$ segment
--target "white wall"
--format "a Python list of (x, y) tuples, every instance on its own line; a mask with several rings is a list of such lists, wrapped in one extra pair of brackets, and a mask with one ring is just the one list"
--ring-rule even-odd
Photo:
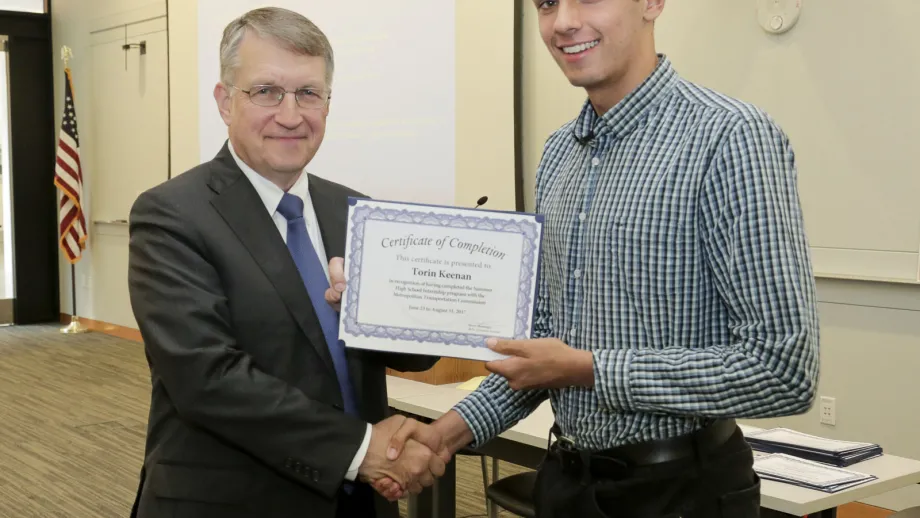
[(45, 13), (45, 8), (46, 0), (0, 0), (0, 10), (15, 11), (38, 13)]
[[(302, 11), (325, 32), (335, 52), (335, 71), (330, 112), (322, 145), (308, 167), (312, 174), (356, 188), (371, 198), (446, 205), (454, 203), (455, 155), (455, 102), (456, 68), (455, 3), (446, 1), (402, 0), (398, 9), (377, 0), (351, 0), (347, 10), (337, 1), (314, 2), (306, 8), (301, 0), (275, 0), (274, 6)], [(213, 85), (219, 81), (220, 60), (218, 43), (226, 24), (258, 3), (251, 0), (199, 0), (199, 118), (202, 162), (209, 160), (220, 150), (227, 138), (227, 125), (214, 107)], [(506, 31), (509, 46), (513, 43), (513, 31)], [(506, 95), (512, 95), (510, 82)]]
[[(61, 123), (64, 84), (63, 62), (59, 59), (61, 46), (68, 45), (75, 55), (70, 63), (74, 88), (75, 105), (81, 137), (81, 164), (84, 178), (83, 199), (89, 233), (88, 246), (75, 268), (77, 276), (76, 302), (78, 316), (104, 321), (122, 323), (123, 315), (98, 314), (94, 295), (105, 301), (120, 300), (127, 304), (127, 293), (95, 293), (94, 287), (97, 277), (106, 274), (101, 267), (93, 268), (101, 260), (106, 265), (108, 258), (94, 258), (94, 246), (98, 238), (93, 222), (93, 184), (96, 159), (94, 148), (98, 143), (91, 140), (96, 128), (94, 112), (105, 107), (93, 106), (92, 95), (95, 81), (106, 80), (94, 76), (93, 50), (91, 44), (91, 31), (105, 24), (102, 20), (118, 18), (126, 13), (140, 12), (165, 5), (165, 0), (55, 0), (52, 12), (52, 37), (55, 54), (54, 64), (55, 126), (56, 135)], [(71, 267), (61, 256), (60, 263), (61, 312), (70, 314), (73, 310), (71, 291)]]
[[(920, 442), (917, 437), (920, 426), (920, 406), (916, 399), (916, 370), (920, 364), (920, 286), (873, 282), (819, 279), (818, 288), (821, 341), (821, 371), (819, 394), (836, 398), (837, 426), (820, 425), (816, 408), (800, 417), (753, 423), (759, 426), (781, 425), (834, 438), (879, 442), (889, 453), (920, 459)], [(532, 210), (534, 176), (546, 136), (576, 115), (586, 97), (584, 92), (569, 85), (540, 40), (535, 9), (531, 0), (516, 0), (522, 3), (524, 15), (523, 46), (523, 147), (527, 207)], [(730, 46), (739, 32), (758, 31), (753, 2), (731, 2), (731, 10), (750, 9), (750, 23), (725, 23), (716, 10), (709, 21), (688, 12), (702, 7), (695, 2), (668, 2), (658, 29), (659, 51), (672, 51), (678, 41), (695, 49), (712, 47), (717, 44)], [(711, 54), (701, 51), (695, 54), (683, 51), (675, 65), (679, 72), (691, 71), (694, 80), (708, 86), (712, 68), (721, 66), (710, 62)], [(920, 485), (867, 501), (872, 504), (896, 510), (920, 503)], [(887, 34), (877, 28), (872, 32), (860, 32), (859, 38), (883, 41), (899, 41), (905, 34)], [(888, 92), (881, 86), (901, 75), (901, 69), (892, 67), (889, 76), (878, 77), (879, 90), (867, 95), (884, 96)], [(807, 134), (793, 135), (793, 144), (807, 156), (812, 142)], [(917, 134), (908, 120), (902, 127), (887, 129), (907, 134)], [(717, 80), (732, 74), (734, 64), (726, 63)], [(820, 34), (835, 43), (842, 36), (836, 31)], [(816, 2), (806, 3), (804, 17), (813, 14)], [(917, 169), (913, 163), (903, 161), (896, 166)], [(837, 9), (837, 3), (824, 5), (825, 9)], [(907, 30), (895, 23), (890, 30)], [(804, 23), (797, 30), (809, 30), (809, 25)], [(904, 194), (916, 200), (918, 192)], [(852, 68), (858, 73), (861, 63), (855, 63)]]
[[(457, 0), (455, 5), (456, 65), (455, 134), (456, 142), (454, 199), (458, 205), (471, 205), (482, 195), (489, 195), (488, 209), (513, 210), (515, 205), (513, 175), (514, 171), (513, 134), (513, 35), (512, 26), (514, 3), (489, 0)], [(199, 163), (199, 130), (198, 67), (197, 0), (169, 0), (171, 111), (172, 172), (176, 175)], [(332, 119), (337, 111), (333, 106)]]

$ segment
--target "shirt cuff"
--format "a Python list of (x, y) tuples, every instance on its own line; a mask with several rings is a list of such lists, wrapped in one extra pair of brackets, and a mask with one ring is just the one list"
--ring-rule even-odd
[(467, 424), (474, 437), (471, 447), (478, 447), (502, 432), (502, 420), (497, 410), (493, 399), (480, 388), (469, 395), (453, 408)]
[(367, 424), (366, 434), (345, 476), (348, 481), (355, 481), (358, 475), (359, 469), (364, 460), (368, 450), (372, 432), (372, 425)]
[(608, 349), (594, 352), (594, 368), (595, 390), (602, 406), (609, 411), (615, 411), (634, 410), (634, 404), (630, 384), (630, 367), (633, 360), (633, 349)]

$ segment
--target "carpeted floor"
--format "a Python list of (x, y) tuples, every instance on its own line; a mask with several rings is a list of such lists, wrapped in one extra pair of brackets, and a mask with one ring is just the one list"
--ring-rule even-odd
[[(125, 518), (133, 501), (143, 451), (149, 396), (149, 375), (142, 346), (138, 343), (101, 334), (60, 335), (57, 325), (0, 328), (0, 517)], [(457, 517), (485, 516), (479, 459), (460, 456), (458, 460), (457, 489)], [(517, 467), (502, 463), (502, 476), (521, 471)]]

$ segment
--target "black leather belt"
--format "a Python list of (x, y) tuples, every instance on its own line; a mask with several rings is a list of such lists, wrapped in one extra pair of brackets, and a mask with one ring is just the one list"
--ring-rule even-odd
[(737, 425), (734, 419), (715, 420), (709, 425), (693, 433), (670, 438), (625, 445), (597, 452), (578, 449), (572, 440), (562, 435), (559, 426), (554, 424), (552, 432), (558, 439), (549, 449), (549, 453), (559, 460), (564, 470), (582, 477), (590, 475), (596, 478), (617, 478), (627, 473), (629, 468), (647, 466), (686, 459), (699, 458), (713, 451), (727, 442), (737, 430)]

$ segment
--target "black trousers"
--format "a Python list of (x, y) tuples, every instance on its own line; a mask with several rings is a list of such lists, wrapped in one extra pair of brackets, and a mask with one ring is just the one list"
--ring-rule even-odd
[[(336, 514), (337, 518), (374, 518), (376, 514), (374, 506), (374, 490), (368, 484), (357, 482), (352, 485), (353, 489), (350, 494), (346, 493), (343, 489), (339, 491), (338, 500), (338, 505)], [(308, 511), (304, 516), (309, 516)]]
[(534, 493), (538, 518), (754, 518), (760, 517), (760, 481), (752, 468), (754, 455), (738, 430), (725, 443), (707, 454), (660, 464), (636, 467), (624, 466), (622, 471), (603, 478), (584, 477), (564, 470), (559, 458), (549, 453), (539, 471)]

